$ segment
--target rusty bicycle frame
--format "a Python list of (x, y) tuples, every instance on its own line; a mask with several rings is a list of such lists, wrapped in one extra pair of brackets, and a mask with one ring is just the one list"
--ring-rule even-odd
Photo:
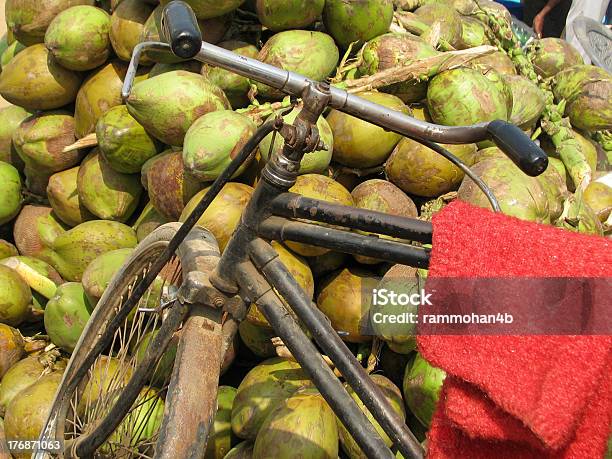
[[(488, 195), (494, 206), (496, 202), (484, 184), (456, 158), (436, 143), (471, 143), (491, 139), (528, 175), (539, 175), (547, 167), (547, 157), (520, 129), (501, 120), (471, 126), (449, 127), (427, 123), (349, 94), (339, 89), (234, 53), (202, 41), (195, 17), (189, 7), (181, 1), (172, 1), (164, 9), (162, 25), (165, 42), (144, 42), (135, 48), (122, 93), (124, 99), (129, 95), (141, 53), (148, 49), (165, 50), (185, 59), (191, 58), (232, 71), (302, 99), (302, 109), (293, 124), (285, 124), (279, 116), (264, 123), (212, 185), (209, 190), (179, 229), (161, 256), (136, 286), (125, 304), (124, 311), (130, 311), (138, 302), (163, 267), (172, 257), (216, 196), (267, 135), (275, 132), (286, 141), (281, 153), (270, 159), (231, 239), (211, 273), (205, 271), (212, 266), (199, 266), (192, 260), (186, 262), (188, 275), (183, 280), (181, 301), (201, 309), (201, 327), (208, 323), (212, 331), (218, 322), (205, 318), (224, 314), (227, 318), (215, 336), (223, 338), (201, 347), (201, 359), (223, 351), (233, 339), (239, 322), (246, 314), (246, 304), (255, 303), (295, 358), (308, 373), (325, 399), (369, 459), (390, 459), (395, 457), (295, 319), (301, 321), (319, 347), (330, 359), (405, 458), (422, 458), (424, 453), (420, 444), (321, 312), (297, 283), (268, 241), (273, 240), (305, 243), (342, 252), (361, 255), (422, 268), (428, 268), (430, 250), (421, 245), (432, 243), (432, 225), (428, 222), (318, 201), (288, 192), (296, 180), (303, 155), (322, 146), (316, 126), (317, 121), (326, 108), (331, 107), (418, 141), (440, 153), (464, 169)], [(214, 409), (209, 399), (201, 413), (191, 413), (192, 422), (182, 426), (163, 426), (155, 458), (196, 457), (204, 451)], [(68, 457), (89, 457), (117, 427), (136, 398), (144, 381), (133, 379), (124, 388), (121, 400), (85, 441), (76, 440)], [(188, 396), (173, 393), (173, 387), (185, 387), (199, 375), (186, 368), (181, 377), (189, 380), (172, 381), (168, 393), (170, 410), (190, 409)], [(163, 350), (149, 349), (137, 371), (154, 363)], [(406, 242), (355, 233), (351, 229), (394, 237)], [(105, 342), (99, 342), (88, 358), (103, 349)], [(112, 318), (115, 325), (125, 319), (127, 313)], [(195, 439), (194, 444), (185, 444), (185, 437)], [(214, 387), (208, 394), (211, 401), (216, 391)], [(181, 366), (180, 349), (175, 366)]]

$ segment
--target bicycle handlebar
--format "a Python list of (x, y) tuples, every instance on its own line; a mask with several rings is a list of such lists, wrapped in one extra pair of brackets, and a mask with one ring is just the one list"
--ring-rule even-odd
[(488, 131), (494, 141), (510, 158), (522, 171), (531, 176), (536, 176), (543, 172), (546, 168), (548, 163), (548, 157), (521, 129), (514, 125), (501, 120), (498, 120), (488, 123)]
[(198, 53), (202, 44), (202, 35), (197, 20), (193, 11), (187, 4), (182, 1), (172, 1), (164, 8), (161, 23), (161, 39), (171, 45), (172, 51), (175, 55), (185, 59), (190, 59), (195, 57)]
[[(351, 94), (339, 88), (331, 86), (331, 107), (386, 129), (411, 138), (420, 138), (440, 143), (457, 144), (475, 143), (492, 139), (522, 171), (531, 176), (537, 176), (545, 170), (548, 164), (548, 158), (545, 152), (517, 127), (505, 121), (499, 120), (467, 126), (443, 126), (422, 121)], [(194, 58), (202, 62), (222, 68), (297, 97), (301, 96), (306, 88), (315, 82), (301, 75), (237, 54), (233, 52), (199, 40), (199, 45), (195, 45), (195, 39), (201, 35), (196, 18), (191, 9), (184, 1), (173, 0), (163, 10), (162, 21), (164, 31), (163, 38), (168, 42), (173, 53), (186, 59)], [(131, 82), (128, 77), (135, 75), (134, 61), (133, 57), (122, 95), (127, 96)], [(155, 44), (149, 43), (142, 43), (137, 46), (135, 57), (145, 48)]]

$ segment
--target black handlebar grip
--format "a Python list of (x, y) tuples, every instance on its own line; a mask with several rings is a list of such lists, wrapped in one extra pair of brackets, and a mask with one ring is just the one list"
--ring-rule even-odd
[(538, 176), (546, 170), (548, 163), (548, 155), (526, 135), (521, 129), (514, 125), (500, 120), (492, 121), (488, 126), (488, 133), (498, 146), (522, 171), (531, 176)]
[(190, 59), (196, 56), (202, 47), (202, 35), (195, 14), (188, 4), (179, 0), (173, 0), (164, 7), (162, 14), (161, 34), (164, 41), (170, 44), (173, 53), (177, 56), (186, 59)]

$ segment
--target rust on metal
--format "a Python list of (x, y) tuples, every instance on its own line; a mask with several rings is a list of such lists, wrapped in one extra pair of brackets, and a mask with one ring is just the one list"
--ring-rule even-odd
[[(156, 457), (160, 459), (189, 458), (199, 458), (201, 452), (205, 450), (207, 440), (217, 407), (217, 391), (223, 351), (223, 338), (220, 311), (198, 305), (194, 305), (190, 316), (184, 324), (175, 362), (172, 380), (168, 390), (166, 405), (167, 412), (160, 433), (158, 445), (162, 448)], [(181, 422), (168, 422), (179, 418)]]

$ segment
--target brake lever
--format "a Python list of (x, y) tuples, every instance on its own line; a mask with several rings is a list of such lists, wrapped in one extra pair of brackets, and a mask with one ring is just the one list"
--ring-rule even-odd
[(160, 42), (141, 42), (135, 46), (124, 80), (121, 92), (122, 101), (125, 103), (130, 94), (137, 72), (142, 53), (146, 50), (151, 50), (173, 53), (171, 46), (169, 44)]

